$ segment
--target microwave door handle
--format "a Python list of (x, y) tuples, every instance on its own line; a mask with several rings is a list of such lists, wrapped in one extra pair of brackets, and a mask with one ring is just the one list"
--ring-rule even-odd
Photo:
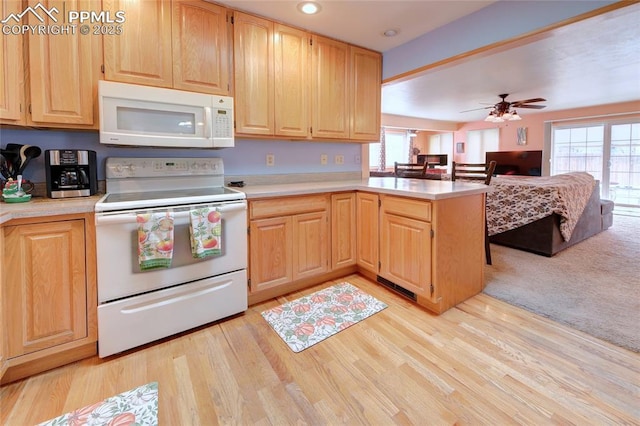
[(211, 139), (212, 137), (213, 129), (212, 112), (212, 108), (210, 107), (206, 107), (204, 108), (205, 112), (205, 138), (207, 139)]

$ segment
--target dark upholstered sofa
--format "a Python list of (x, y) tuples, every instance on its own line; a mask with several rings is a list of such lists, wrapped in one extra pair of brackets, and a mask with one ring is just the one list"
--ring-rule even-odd
[(490, 242), (550, 257), (557, 253), (590, 237), (597, 234), (611, 226), (613, 221), (613, 202), (599, 199), (600, 187), (599, 182), (594, 188), (593, 192), (569, 240), (565, 242), (560, 232), (560, 216), (555, 213), (551, 215), (515, 229), (491, 236)]

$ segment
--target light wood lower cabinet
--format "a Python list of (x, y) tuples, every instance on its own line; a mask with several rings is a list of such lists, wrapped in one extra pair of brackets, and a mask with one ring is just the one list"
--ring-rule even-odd
[(402, 196), (356, 191), (352, 192), (250, 200), (250, 234), (249, 238), (250, 258), (250, 303), (255, 303), (315, 284), (312, 279), (338, 279), (349, 273), (357, 271), (398, 291), (435, 313), (440, 313), (481, 292), (484, 286), (484, 193), (434, 200), (418, 199)]
[(1, 382), (9, 381), (91, 355), (96, 351), (97, 334), (95, 314), (97, 305), (95, 279), (95, 233), (91, 214), (62, 216), (46, 222), (21, 219), (11, 222), (2, 228), (4, 257), (1, 286), (4, 339), (3, 351), (6, 357), (8, 369)]
[(357, 192), (356, 197), (356, 214), (357, 218), (356, 237), (356, 241), (357, 253), (356, 258), (358, 266), (371, 272), (377, 274), (379, 266), (379, 198), (377, 194), (362, 192)]
[(436, 313), (440, 313), (481, 292), (484, 286), (484, 193), (432, 201), (385, 195), (380, 195), (380, 267), (379, 276), (399, 287), (412, 293), (417, 303)]
[(257, 292), (327, 272), (329, 268), (329, 194), (313, 196), (291, 197), (250, 201), (250, 233), (249, 237), (250, 257), (250, 292)]
[(6, 349), (5, 340), (6, 326), (4, 314), (4, 296), (3, 291), (5, 280), (5, 266), (4, 237), (4, 233), (0, 228), (0, 259), (4, 259), (0, 263), (0, 322), (3, 324), (0, 327), (0, 379), (3, 377), (7, 367), (6, 356)]
[(292, 221), (290, 216), (282, 217), (254, 220), (250, 224), (250, 245), (251, 249), (250, 266), (251, 291), (257, 291), (288, 283), (293, 280), (293, 249)]
[(336, 269), (347, 266), (355, 265), (357, 253), (356, 246), (356, 196), (355, 192), (348, 192), (346, 193), (332, 194), (331, 199), (331, 268)]
[(381, 196), (380, 233), (380, 270), (379, 275), (419, 295), (431, 298), (433, 291), (431, 283), (431, 202), (386, 196)]

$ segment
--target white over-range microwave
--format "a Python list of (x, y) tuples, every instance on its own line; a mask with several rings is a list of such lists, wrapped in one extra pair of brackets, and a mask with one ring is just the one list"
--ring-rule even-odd
[(101, 80), (98, 87), (100, 123), (100, 143), (112, 145), (146, 146), (151, 147), (208, 148), (234, 147), (233, 122), (233, 98), (229, 97), (129, 84), (119, 83)]

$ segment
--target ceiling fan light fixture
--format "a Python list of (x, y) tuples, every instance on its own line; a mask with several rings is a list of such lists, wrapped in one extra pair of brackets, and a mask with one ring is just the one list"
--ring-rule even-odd
[(510, 120), (512, 121), (516, 121), (521, 120), (521, 118), (515, 110), (513, 110), (512, 113)]
[(316, 14), (321, 11), (321, 7), (319, 3), (311, 1), (303, 1), (305, 2), (298, 3), (297, 7), (299, 11), (305, 14), (311, 15)]
[(484, 121), (489, 122), (493, 122), (495, 117), (494, 111), (490, 111), (489, 115), (486, 117)]

